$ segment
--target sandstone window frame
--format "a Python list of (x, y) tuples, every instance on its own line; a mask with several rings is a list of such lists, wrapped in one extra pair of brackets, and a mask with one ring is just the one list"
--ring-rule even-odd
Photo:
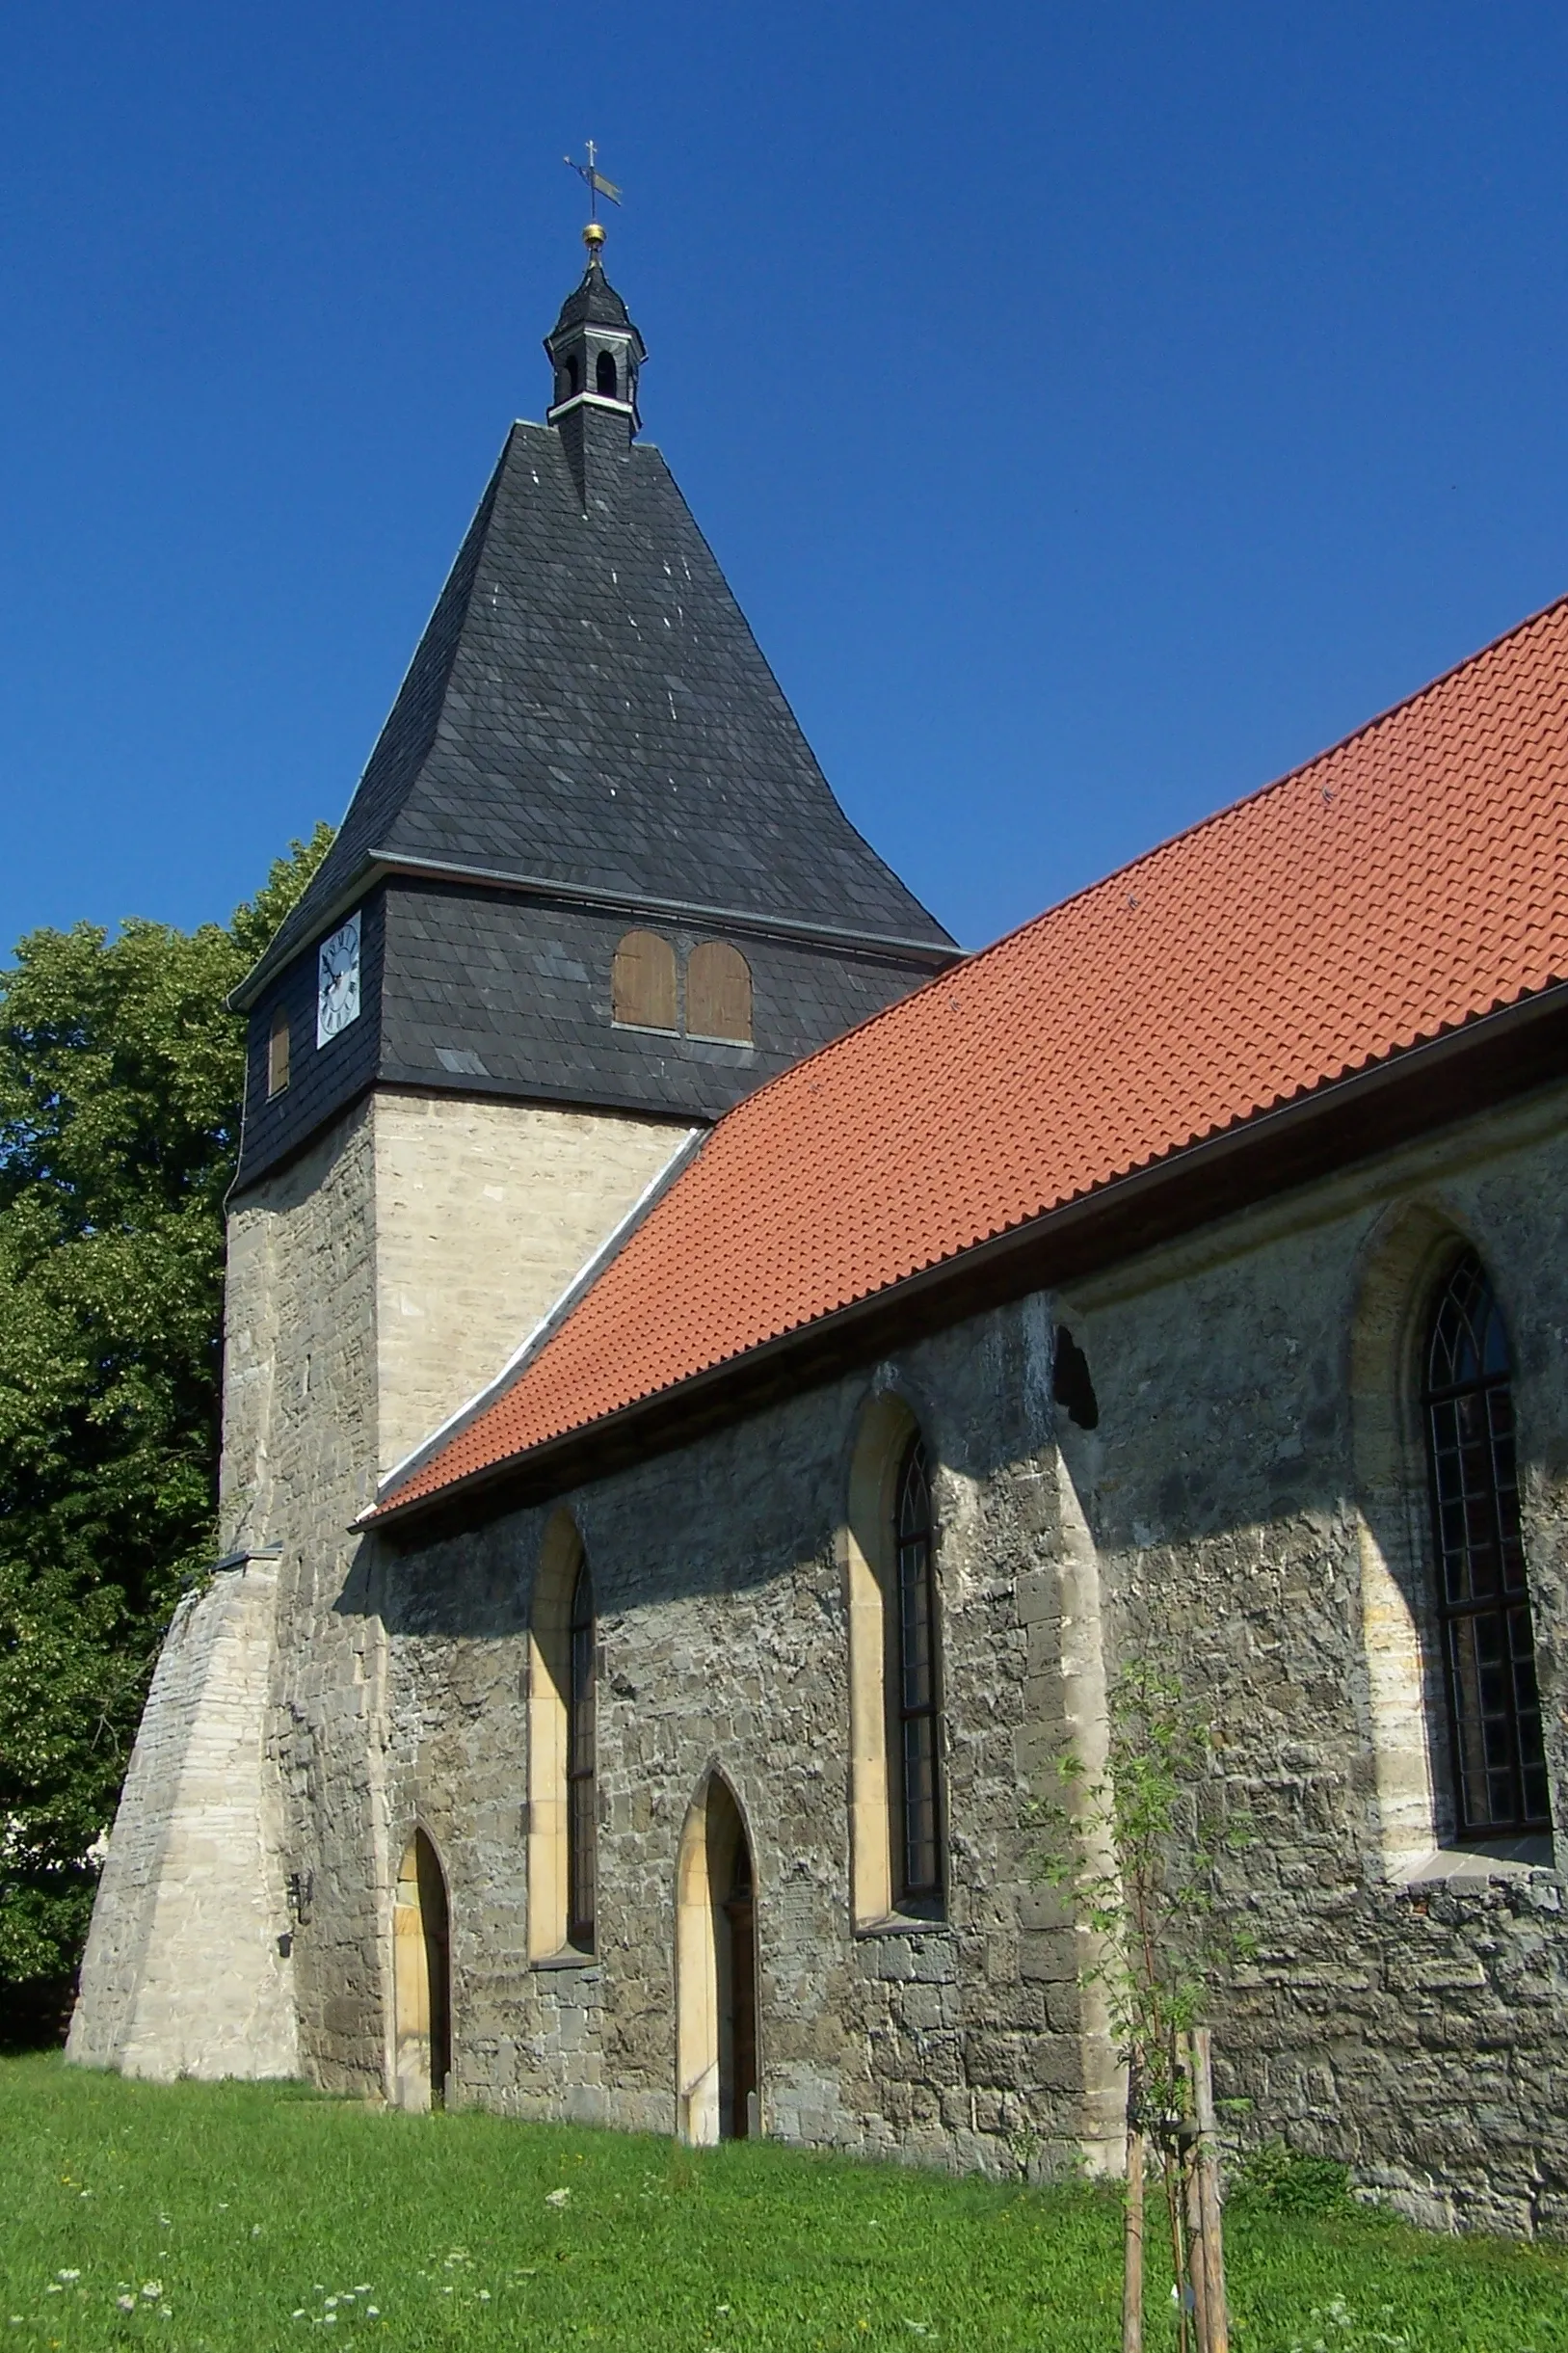
[(636, 926), (622, 936), (613, 954), (611, 982), (612, 1025), (664, 1034), (679, 1034), (678, 956), (673, 943), (660, 934)]
[(1368, 1842), (1392, 1885), (1456, 1867), (1478, 1842), (1465, 1836), (1458, 1817), (1433, 1545), (1423, 1406), (1424, 1356), (1435, 1297), (1461, 1253), (1474, 1248), (1497, 1279), (1485, 1243), (1440, 1201), (1410, 1199), (1391, 1204), (1370, 1226), (1359, 1255), (1349, 1327), (1348, 1380), (1365, 1696), (1373, 1769)]
[[(1497, 1289), (1481, 1252), (1468, 1246), (1453, 1257), (1426, 1301), (1422, 1397), (1431, 1524), (1431, 1573), (1443, 1655), (1456, 1839), (1468, 1845), (1514, 1836), (1550, 1835), (1553, 1826), (1542, 1730), (1534, 1616), (1517, 1489), (1513, 1351)], [(1485, 1662), (1475, 1657), (1487, 1620), (1498, 1620), (1512, 1671), (1496, 1678), (1504, 1704), (1488, 1708), (1479, 1687)], [(1455, 1595), (1451, 1569), (1460, 1557), (1464, 1584), (1471, 1585), (1474, 1557), (1496, 1551), (1500, 1577), (1495, 1596)], [(1475, 1376), (1456, 1378), (1451, 1348), (1479, 1342)], [(1510, 1808), (1499, 1810), (1500, 1776), (1509, 1783)], [(1492, 1784), (1483, 1796), (1476, 1781)]]
[(567, 1850), (568, 1906), (566, 1944), (588, 1955), (595, 1951), (597, 1902), (597, 1685), (596, 1669), (597, 1620), (592, 1574), (585, 1551), (580, 1557), (573, 1584), (569, 1625), (568, 1754), (567, 1763)]
[[(581, 1874), (597, 1885), (597, 1762), (588, 1782), (587, 1815), (573, 1834), (571, 1758), (574, 1619), (579, 1575), (589, 1567), (587, 1551), (574, 1518), (564, 1509), (552, 1517), (543, 1540), (529, 1614), (527, 1718), (527, 1951), (532, 1966), (585, 1965), (595, 1958), (597, 1924), (573, 1919), (573, 1878)], [(597, 1622), (590, 1630), (590, 1674), (596, 1670)], [(587, 1943), (572, 1940), (586, 1926), (590, 1931)], [(590, 1846), (585, 1857), (579, 1841), (585, 1831)]]
[(935, 1886), (913, 1894), (904, 1885), (900, 1862), (905, 1805), (901, 1768), (899, 1698), (900, 1645), (898, 1512), (906, 1466), (916, 1446), (923, 1450), (928, 1483), (935, 1456), (918, 1417), (903, 1395), (890, 1389), (870, 1399), (861, 1417), (850, 1461), (847, 1513), (840, 1539), (847, 1596), (851, 1759), (850, 1791), (851, 1912), (857, 1934), (902, 1926), (942, 1926), (947, 1918), (947, 1839), (939, 1526), (932, 1511), (928, 1566), (934, 1686), (932, 1724), (936, 1824)]

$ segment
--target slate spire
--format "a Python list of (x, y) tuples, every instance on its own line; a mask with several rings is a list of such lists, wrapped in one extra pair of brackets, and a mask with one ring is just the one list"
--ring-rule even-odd
[[(954, 943), (853, 827), (836, 800), (660, 451), (635, 436), (643, 338), (601, 269), (602, 232), (587, 236), (588, 264), (545, 342), (557, 378), (546, 423), (515, 423), (327, 860), (234, 1001), (252, 1013), (241, 1185), (288, 1157), (369, 1086), (474, 1092), (701, 1121), (949, 963)], [(630, 938), (675, 961), (670, 1027), (617, 1017), (615, 971)], [(753, 998), (748, 1036), (712, 1029), (690, 984), (691, 959), (706, 947), (745, 965)], [(361, 944), (359, 1014), (329, 1036), (317, 1019), (319, 948), (351, 922)], [(269, 1043), (279, 1022), (295, 1039), (289, 1084), (270, 1085)]]
[(554, 374), (554, 398), (545, 418), (560, 434), (584, 507), (597, 460), (624, 455), (641, 425), (637, 403), (638, 375), (647, 356), (643, 340), (623, 300), (603, 275), (601, 253), (606, 231), (596, 219), (582, 232), (589, 258), (582, 280), (564, 301), (555, 327), (544, 341)]

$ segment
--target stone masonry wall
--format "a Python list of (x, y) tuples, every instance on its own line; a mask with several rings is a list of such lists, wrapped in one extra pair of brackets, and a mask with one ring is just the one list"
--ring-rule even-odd
[(389, 1093), (377, 1098), (375, 1116), (377, 1289), (378, 1467), (382, 1476), (495, 1374), (613, 1227), (665, 1166), (687, 1131), (673, 1123), (495, 1102)]
[[(364, 1546), (349, 1531), (385, 1469), (497, 1370), (678, 1146), (684, 1132), (672, 1124), (393, 1094), (364, 1100), (295, 1162), (241, 1197), (229, 1217), (221, 1517), (223, 1550), (277, 1553), (266, 1632), (250, 1626), (247, 1674), (262, 1676), (254, 1766), (233, 1755), (233, 1804), (267, 1821), (266, 1841), (234, 1847), (230, 1894), (241, 1914), (265, 1912), (276, 1965), (293, 1925), (279, 1908), (288, 1875), (311, 1879), (310, 1932), (282, 1969), (301, 2018), (303, 2061), (326, 2078), (379, 2092), (385, 2079), (385, 1915), (397, 1857), (387, 1858), (382, 1786), (385, 1663), (382, 1628), (362, 1608)], [(93, 1949), (72, 2035), (72, 2056), (127, 2065), (126, 2019), (137, 2019), (142, 2072), (278, 2072), (280, 2046), (226, 1960), (189, 1860), (206, 1833), (186, 1834), (176, 1819), (209, 1725), (222, 1710), (227, 1577), (173, 1631), (140, 1739), (148, 1768), (127, 1783), (94, 1915)]]
[[(1106, 2051), (1083, 2033), (1076, 1937), (1027, 1879), (1017, 1812), (1021, 1777), (1033, 1751), (1063, 1737), (1058, 1505), (1049, 1440), (1050, 1325), (1034, 1302), (916, 1348), (897, 1367), (849, 1379), (571, 1498), (592, 1564), (599, 1618), (600, 1946), (593, 1965), (529, 1967), (525, 1917), (525, 1638), (531, 1583), (550, 1511), (531, 1511), (413, 1557), (386, 1552), (373, 1590), (390, 1637), (389, 1803), (397, 1825), (422, 1824), (438, 1843), (452, 1889), (459, 2095), (521, 2115), (570, 2115), (665, 2131), (675, 2129), (674, 1904), (677, 1851), (689, 1807), (714, 1767), (727, 1776), (744, 1810), (757, 1874), (765, 2127), (794, 2140), (993, 2169), (1103, 2157)], [(846, 1607), (840, 1535), (849, 1459), (863, 1409), (877, 1386), (896, 1385), (924, 1425), (936, 1460), (952, 1832), (950, 1911), (945, 1924), (853, 1934), (849, 1924)]]
[[(1216, 2002), (1216, 2045), (1228, 2090), (1253, 2102), (1244, 2131), (1335, 2153), (1427, 2219), (1524, 2231), (1568, 2229), (1568, 1929), (1551, 1858), (1460, 1856), (1443, 1847), (1441, 1727), (1413, 1764), (1422, 1708), (1392, 1709), (1372, 1666), (1369, 1532), (1390, 1499), (1363, 1493), (1367, 1375), (1352, 1363), (1392, 1233), (1424, 1233), (1411, 1274), (1413, 1311), (1443, 1248), (1470, 1239), (1494, 1271), (1513, 1337), (1526, 1527), (1559, 1822), (1564, 1816), (1563, 1525), (1568, 1514), (1568, 1091), (1560, 1090), (1218, 1226), (1054, 1299), (1023, 1301), (566, 1498), (589, 1550), (599, 1611), (600, 1948), (592, 1966), (529, 1968), (525, 1934), (525, 1626), (546, 1509), (421, 1551), (380, 1551), (359, 1604), (387, 1628), (387, 1813), (395, 1846), (417, 1818), (435, 1838), (451, 1880), (458, 2093), (508, 2111), (675, 2128), (674, 1892), (680, 1826), (708, 1771), (722, 1768), (745, 1809), (757, 1872), (764, 2124), (791, 2139), (999, 2170), (1105, 2152), (1106, 2049), (1077, 1983), (1078, 1944), (1050, 1899), (1031, 1886), (1017, 1810), (1100, 1669), (1147, 1646), (1179, 1663), (1213, 1704), (1221, 1746), (1214, 1805), (1246, 1809), (1256, 1843), (1227, 1869), (1258, 1948)], [(877, 1387), (897, 1387), (922, 1423), (935, 1468), (944, 1654), (952, 1906), (945, 1927), (855, 1935), (848, 1887), (846, 1618), (840, 1537), (855, 1429)], [(1050, 1333), (1061, 1321), (1087, 1353), (1101, 1416), (1090, 1432), (1049, 1404)], [(1429, 1789), (1430, 1849), (1392, 1867), (1386, 1794), (1415, 1777)], [(1405, 1458), (1412, 1548), (1397, 1574), (1422, 1576), (1420, 1457)], [(1429, 1638), (1412, 1591), (1412, 1644)], [(1401, 1377), (1391, 1328), (1386, 1380)]]
[(277, 1584), (276, 1563), (253, 1562), (219, 1575), (209, 1591), (181, 1604), (163, 1649), (128, 1771), (90, 1935), (66, 2055), (73, 2061), (168, 2080), (181, 2073), (292, 2075), (299, 2066), (283, 1891), (277, 1864), (278, 1791), (264, 1755)]
[[(1256, 2103), (1246, 2131), (1337, 2155), (1422, 2220), (1516, 2232), (1568, 2232), (1568, 1922), (1549, 1843), (1530, 1860), (1443, 1850), (1446, 1725), (1435, 1673), (1402, 1713), (1369, 1671), (1368, 1604), (1400, 1600), (1368, 1539), (1375, 1533), (1395, 1568), (1406, 1544), (1411, 1649), (1434, 1658), (1424, 1463), (1418, 1419), (1407, 1413), (1387, 1479), (1403, 1488), (1404, 1529), (1385, 1525), (1391, 1500), (1360, 1475), (1366, 1423), (1389, 1414), (1388, 1389), (1415, 1389), (1415, 1341), (1444, 1258), (1464, 1241), (1478, 1248), (1498, 1289), (1512, 1341), (1523, 1511), (1556, 1823), (1567, 1821), (1564, 1542), (1568, 1512), (1568, 1098), (1557, 1091), (1251, 1215), (1078, 1291), (1058, 1309), (1088, 1356), (1102, 1418), (1092, 1434), (1062, 1426), (1063, 1454), (1095, 1541), (1115, 1644), (1174, 1659), (1211, 1701), (1222, 1746), (1215, 1803), (1250, 1813), (1253, 1844), (1228, 1866), (1229, 1885), (1259, 1948), (1226, 1992), (1215, 2026), (1224, 2088)], [(1382, 1817), (1388, 1793), (1415, 1782), (1427, 1793), (1425, 1836), (1389, 1841)], [(1399, 1276), (1404, 1326), (1366, 1333), (1391, 1255)]]

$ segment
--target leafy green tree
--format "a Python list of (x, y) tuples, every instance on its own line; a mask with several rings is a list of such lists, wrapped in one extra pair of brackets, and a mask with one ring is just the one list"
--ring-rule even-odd
[(296, 843), (231, 922), (188, 933), (134, 919), (113, 939), (93, 925), (28, 934), (0, 978), (0, 1990), (61, 1985), (78, 1961), (97, 1880), (94, 1845), (111, 1821), (151, 1670), (173, 1606), (211, 1559), (217, 1474), (225, 1194), (233, 1175), (242, 1104), (245, 1023), (225, 1003), (302, 893), (332, 841), (324, 825)]

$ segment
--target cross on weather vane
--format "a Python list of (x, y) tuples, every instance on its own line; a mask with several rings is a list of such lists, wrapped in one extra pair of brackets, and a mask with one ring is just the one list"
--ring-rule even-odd
[(586, 142), (587, 162), (579, 163), (570, 156), (562, 158), (584, 181), (590, 191), (591, 224), (598, 224), (597, 201), (600, 195), (620, 206), (623, 190), (597, 170), (597, 144), (591, 139)]

